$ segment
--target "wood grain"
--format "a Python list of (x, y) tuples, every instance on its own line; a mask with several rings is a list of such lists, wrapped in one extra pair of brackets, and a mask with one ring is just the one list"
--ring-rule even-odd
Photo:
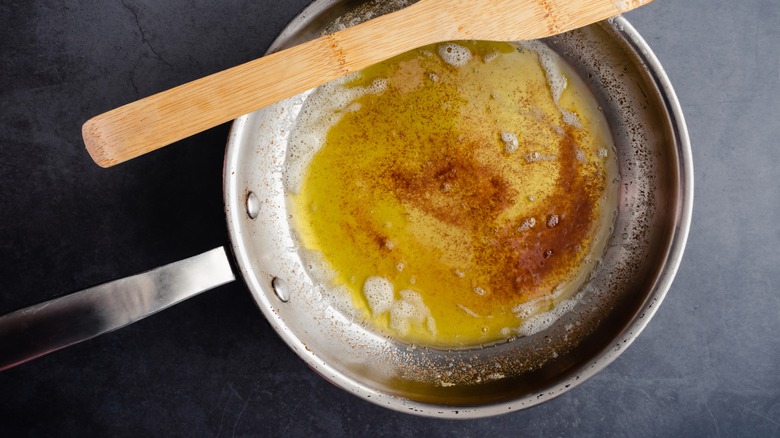
[(471, 39), (501, 41), (513, 41), (541, 38), (584, 26), (620, 14), (653, 0), (421, 0), (415, 4), (396, 12), (338, 32), (194, 81), (125, 105), (90, 119), (82, 126), (82, 134), (88, 151), (98, 165), (108, 167), (129, 160), (332, 80), (420, 46), (443, 41)]

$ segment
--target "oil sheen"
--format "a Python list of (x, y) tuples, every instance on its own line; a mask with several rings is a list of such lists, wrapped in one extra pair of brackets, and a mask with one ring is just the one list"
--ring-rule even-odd
[(574, 302), (575, 295), (592, 271), (608, 237), (615, 200), (616, 164), (609, 130), (597, 104), (583, 83), (557, 55), (540, 42), (521, 43), (451, 42), (417, 49), (315, 90), (306, 101), (291, 136), (285, 170), (289, 205), (304, 260), (318, 260), (324, 268), (309, 272), (314, 281), (330, 289), (344, 291), (358, 319), (372, 329), (408, 342), (439, 347), (457, 347), (483, 344), (542, 330)]

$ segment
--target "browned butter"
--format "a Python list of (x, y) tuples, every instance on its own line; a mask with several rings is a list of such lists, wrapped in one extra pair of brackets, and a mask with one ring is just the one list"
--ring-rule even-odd
[(482, 344), (543, 329), (554, 319), (556, 306), (571, 306), (574, 295), (593, 268), (607, 238), (614, 206), (616, 167), (610, 133), (602, 115), (587, 88), (555, 54), (540, 43), (516, 44), (456, 41), (411, 51), (320, 89), (309, 98), (293, 133), (288, 161), (288, 189), (294, 229), (305, 252), (322, 260), (328, 269), (314, 281), (347, 291), (359, 316), (374, 329), (406, 341), (428, 345), (452, 347)]

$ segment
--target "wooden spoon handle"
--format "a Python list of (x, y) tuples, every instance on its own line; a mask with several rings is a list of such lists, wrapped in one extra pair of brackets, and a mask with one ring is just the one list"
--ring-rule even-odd
[[(82, 127), (82, 133), (88, 152), (96, 163), (104, 168), (129, 160), (319, 85), (354, 71), (359, 70), (415, 47), (427, 44), (426, 37), (436, 32), (431, 32), (430, 12), (419, 8), (402, 15), (390, 14), (360, 25), (240, 65), (122, 106), (88, 120)], [(405, 30), (407, 34), (403, 38), (391, 38), (392, 33)], [(417, 35), (408, 35), (408, 29), (426, 29)], [(448, 38), (447, 31), (438, 33), (444, 38)], [(425, 27), (414, 21), (425, 22)]]

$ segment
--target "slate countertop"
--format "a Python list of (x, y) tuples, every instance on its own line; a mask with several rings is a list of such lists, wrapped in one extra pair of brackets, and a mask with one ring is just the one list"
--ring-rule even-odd
[[(281, 436), (503, 436), (780, 436), (780, 190), (780, 122), (780, 4), (775, 0), (658, 0), (626, 16), (656, 53), (674, 85), (688, 122), (693, 148), (696, 198), (688, 247), (676, 279), (662, 307), (638, 340), (610, 366), (580, 387), (536, 408), (488, 419), (468, 421), (432, 420), (389, 411), (355, 398), (320, 378), (286, 347), (264, 319), (241, 281), (220, 287), (125, 328), (0, 373), (0, 436)], [(223, 125), (159, 151), (108, 170), (97, 167), (84, 150), (79, 127), (89, 117), (119, 105), (260, 56), (281, 30), (309, 1), (104, 0), (10, 1), (0, 4), (0, 290), (0, 314), (184, 258), (228, 243), (221, 198), (222, 160), (229, 125)]]

